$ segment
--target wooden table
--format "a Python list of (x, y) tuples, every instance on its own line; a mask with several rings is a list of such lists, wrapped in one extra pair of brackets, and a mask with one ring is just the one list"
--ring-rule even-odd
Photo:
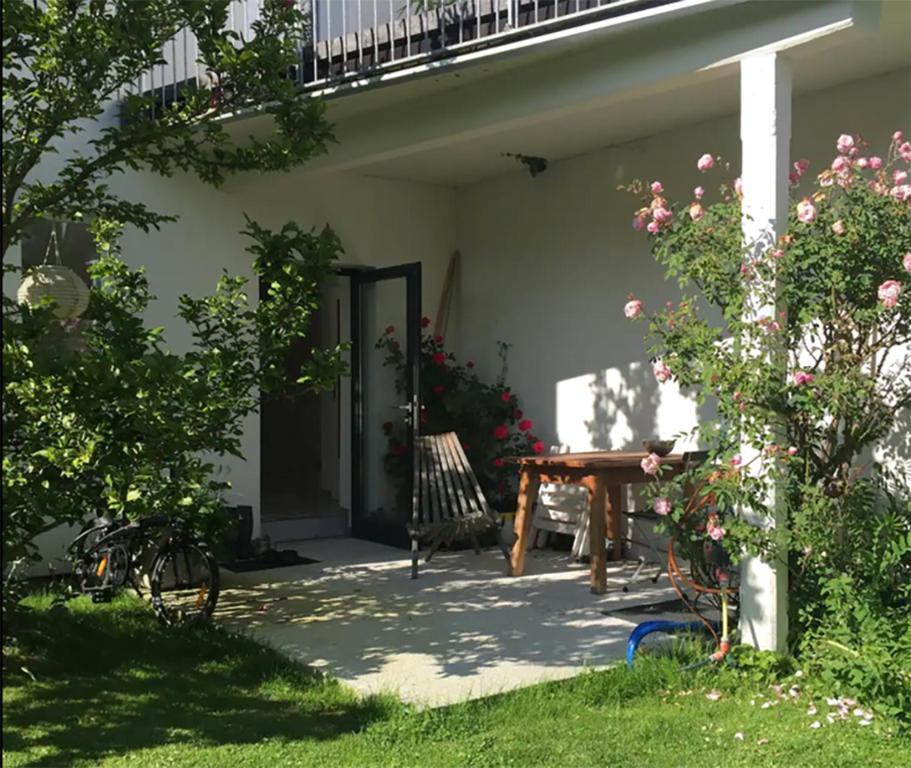
[[(623, 485), (644, 484), (653, 479), (644, 473), (639, 463), (648, 455), (644, 452), (607, 451), (603, 452), (573, 453), (516, 457), (508, 460), (520, 463), (520, 479), (515, 527), (517, 538), (512, 549), (509, 575), (520, 576), (524, 573), (525, 557), (538, 490), (541, 483), (581, 484), (588, 489), (590, 522), (589, 531), (591, 574), (591, 592), (602, 595), (606, 590), (606, 557), (605, 534), (609, 535), (614, 544), (612, 551), (613, 561), (622, 559), (621, 496)], [(682, 454), (672, 454), (662, 459), (662, 478), (670, 477), (683, 469), (684, 459)]]

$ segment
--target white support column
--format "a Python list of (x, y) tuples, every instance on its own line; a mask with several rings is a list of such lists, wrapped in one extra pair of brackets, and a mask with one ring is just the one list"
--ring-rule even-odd
[[(755, 243), (755, 250), (760, 253), (771, 246), (787, 228), (791, 119), (791, 73), (787, 62), (779, 52), (756, 54), (741, 61), (741, 93), (740, 128), (742, 145), (743, 227), (744, 242)], [(741, 636), (743, 641), (763, 650), (785, 650), (788, 630), (788, 584), (786, 563), (774, 565), (755, 558), (748, 558), (743, 561), (741, 577)], [(741, 452), (745, 463), (755, 455), (755, 449), (744, 444)], [(769, 498), (769, 509), (779, 510), (781, 498)], [(753, 306), (746, 311), (757, 314), (775, 308)], [(776, 510), (775, 522), (781, 522)]]

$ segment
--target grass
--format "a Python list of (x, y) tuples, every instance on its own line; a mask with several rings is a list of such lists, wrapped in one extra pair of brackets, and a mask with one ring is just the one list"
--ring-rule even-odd
[[(359, 699), (343, 686), (246, 639), (211, 627), (189, 632), (160, 629), (144, 604), (128, 596), (98, 607), (80, 598), (57, 610), (47, 598), (32, 598), (15, 644), (4, 649), (3, 748), (4, 766), (167, 766), (277, 768), (281, 766), (574, 766), (777, 766), (906, 766), (911, 744), (879, 717), (866, 729), (852, 720), (811, 730), (806, 697), (764, 709), (758, 705), (772, 695), (764, 685), (746, 691), (733, 675), (680, 673), (677, 662), (663, 657), (645, 660), (632, 672), (619, 668), (442, 709), (418, 711), (387, 697)], [(717, 702), (705, 698), (709, 684), (723, 694)]]

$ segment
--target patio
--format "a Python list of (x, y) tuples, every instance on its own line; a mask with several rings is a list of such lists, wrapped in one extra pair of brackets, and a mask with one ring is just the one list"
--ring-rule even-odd
[(300, 541), (288, 546), (319, 563), (241, 574), (223, 572), (223, 590), (217, 616), (224, 625), (249, 634), (293, 658), (323, 670), (363, 693), (394, 692), (405, 701), (427, 706), (439, 706), (577, 674), (584, 670), (612, 665), (623, 659), (627, 638), (634, 625), (647, 618), (674, 617), (646, 609), (676, 597), (666, 580), (638, 582), (624, 594), (620, 582), (634, 570), (634, 563), (608, 563), (608, 593), (594, 596), (589, 590), (587, 565), (568, 563), (568, 553), (536, 550), (528, 554), (526, 576), (509, 579), (502, 555), (497, 550), (438, 553), (416, 581), (409, 578), (410, 560), (407, 552), (357, 539)]

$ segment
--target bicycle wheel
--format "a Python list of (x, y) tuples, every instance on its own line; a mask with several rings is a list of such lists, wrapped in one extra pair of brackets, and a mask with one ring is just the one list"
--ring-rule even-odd
[(219, 573), (217, 563), (205, 544), (192, 542), (173, 542), (165, 545), (158, 553), (153, 563), (150, 581), (150, 588), (153, 609), (161, 622), (168, 626), (174, 626), (207, 620), (215, 609), (219, 592)]

